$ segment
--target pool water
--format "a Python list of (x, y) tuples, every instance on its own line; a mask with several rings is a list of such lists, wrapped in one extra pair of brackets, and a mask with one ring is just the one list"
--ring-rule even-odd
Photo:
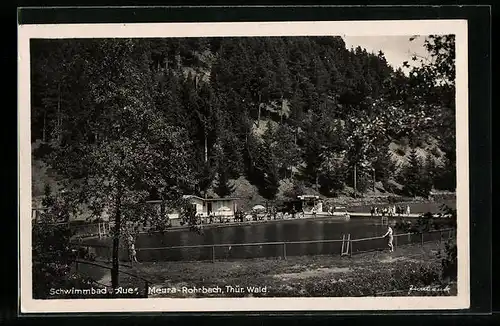
[[(383, 236), (387, 227), (380, 224), (380, 218), (344, 221), (334, 221), (326, 219), (291, 220), (268, 223), (257, 223), (249, 225), (213, 227), (206, 228), (202, 234), (184, 230), (174, 230), (162, 233), (140, 234), (136, 240), (137, 258), (141, 261), (194, 260), (230, 259), (268, 257), (277, 257), (319, 254), (331, 254), (340, 255), (343, 235), (350, 234), (352, 239)], [(109, 258), (111, 252), (110, 248), (96, 248), (96, 255)], [(111, 245), (110, 239), (96, 239), (92, 242)], [(126, 250), (122, 250), (121, 257), (126, 260), (127, 255)], [(205, 247), (181, 248), (177, 247), (194, 246), (205, 245)], [(295, 241), (310, 241), (310, 243), (292, 243)], [(327, 242), (313, 242), (316, 240), (334, 240)], [(274, 244), (262, 244), (266, 242), (278, 242)], [(285, 249), (282, 242), (287, 242)]]

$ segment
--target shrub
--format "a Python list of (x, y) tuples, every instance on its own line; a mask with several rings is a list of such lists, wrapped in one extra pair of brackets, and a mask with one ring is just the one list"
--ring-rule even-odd
[(33, 256), (33, 293), (35, 298), (40, 299), (47, 298), (49, 289), (57, 287), (64, 283), (64, 279), (69, 273), (71, 268), (71, 264), (76, 257), (76, 253), (69, 248), (69, 240), (72, 233), (66, 225), (53, 225), (41, 223), (33, 226), (32, 236), (33, 242), (32, 254)]
[(408, 233), (412, 231), (412, 227), (411, 223), (401, 218), (396, 222), (396, 223), (394, 227), (397, 230), (403, 233)]
[(402, 290), (409, 289), (413, 286), (414, 287), (420, 287), (434, 284), (441, 283), (441, 277), (440, 266), (437, 264), (429, 264), (421, 265), (421, 263), (409, 263), (404, 266), (397, 268), (393, 273), (392, 284), (392, 288), (396, 290)]
[(431, 212), (427, 212), (419, 217), (415, 225), (411, 228), (411, 232), (420, 232), (418, 233), (427, 232), (433, 230), (436, 224), (434, 221), (433, 215)]
[(368, 272), (365, 270), (358, 272), (346, 279), (337, 281), (317, 279), (309, 282), (305, 285), (306, 295), (312, 296), (351, 297), (364, 296), (375, 296), (380, 293), (388, 292), (392, 292), (396, 295), (408, 295), (408, 291), (413, 287), (420, 287), (439, 284), (442, 284), (441, 271), (441, 266), (434, 262), (422, 264), (423, 263), (403, 262), (395, 264), (392, 270), (389, 265), (387, 270), (379, 270)]
[(450, 228), (456, 228), (457, 216), (457, 210), (450, 207), (444, 204), (442, 204), (440, 210), (441, 210), (440, 214), (444, 216), (446, 218), (443, 223), (445, 227)]
[(395, 196), (388, 196), (387, 199), (388, 203), (393, 204), (394, 204), (398, 203), (402, 201), (401, 197)]
[(432, 147), (432, 149), (430, 151), (431, 154), (436, 157), (440, 157), (441, 155), (441, 154), (440, 150), (436, 147)]
[(446, 280), (455, 281), (457, 278), (457, 271), (458, 267), (457, 262), (457, 247), (455, 239), (449, 239), (445, 244), (444, 255), (441, 251), (437, 253), (437, 257), (441, 259), (442, 278)]

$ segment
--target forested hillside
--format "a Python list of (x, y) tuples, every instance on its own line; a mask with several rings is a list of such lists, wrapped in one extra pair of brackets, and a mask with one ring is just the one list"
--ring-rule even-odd
[(427, 195), (432, 188), (455, 191), (455, 133), (454, 40), (453, 36), (431, 36), (426, 43), (431, 60), (413, 69), (409, 76), (389, 66), (381, 52), (373, 54), (359, 48), (348, 50), (341, 37), (313, 37), (125, 39), (31, 40), (32, 84), (32, 125), (34, 196), (55, 180), (71, 180), (71, 187), (91, 186), (94, 195), (87, 198), (91, 205), (102, 205), (103, 200), (120, 200), (121, 204), (148, 198), (171, 199), (182, 193), (225, 196), (231, 195), (243, 184), (256, 190), (259, 196), (271, 200), (278, 195), (292, 197), (308, 189), (329, 197), (355, 190), (360, 193), (371, 191), (376, 180), (377, 191), (388, 191), (412, 196)]

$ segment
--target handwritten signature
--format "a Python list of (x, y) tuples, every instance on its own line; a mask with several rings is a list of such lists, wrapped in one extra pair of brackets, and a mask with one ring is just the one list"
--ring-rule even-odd
[(449, 293), (450, 291), (450, 287), (447, 285), (446, 287), (432, 286), (416, 287), (412, 285), (411, 285), (409, 290), (408, 293), (409, 295), (412, 291), (417, 292), (444, 292)]

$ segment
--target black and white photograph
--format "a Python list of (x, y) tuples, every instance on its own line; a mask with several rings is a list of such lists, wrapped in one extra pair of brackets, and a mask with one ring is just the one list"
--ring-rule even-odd
[(463, 21), (428, 21), (287, 23), (179, 24), (19, 26), (20, 121), (21, 282), (23, 307), (28, 311), (192, 311), (285, 310), (427, 309), (466, 308), (469, 301), (467, 133), (467, 24)]

